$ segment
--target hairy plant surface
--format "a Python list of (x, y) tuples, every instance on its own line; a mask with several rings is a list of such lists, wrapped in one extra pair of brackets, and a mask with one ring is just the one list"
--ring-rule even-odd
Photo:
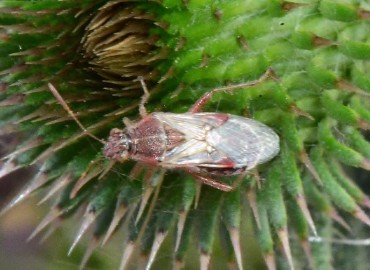
[[(120, 269), (128, 267), (130, 259), (140, 254), (145, 260), (146, 267), (150, 268), (159, 252), (167, 252), (172, 259), (174, 268), (186, 267), (186, 254), (196, 247), (198, 251), (200, 269), (207, 269), (211, 263), (215, 244), (219, 245), (226, 262), (241, 269), (251, 264), (243, 259), (247, 240), (244, 226), (252, 221), (261, 252), (268, 269), (288, 267), (330, 269), (333, 265), (331, 245), (327, 240), (335, 237), (335, 230), (349, 229), (345, 218), (351, 215), (370, 226), (370, 220), (362, 208), (370, 206), (368, 198), (344, 172), (343, 165), (370, 170), (370, 145), (361, 132), (370, 128), (370, 4), (364, 0), (308, 0), (286, 1), (236, 0), (144, 1), (41, 0), (37, 1), (0, 1), (0, 135), (22, 133), (23, 141), (3, 157), (0, 170), (0, 178), (20, 168), (37, 165), (38, 171), (17, 197), (10, 202), (5, 211), (37, 192), (44, 194), (43, 202), (50, 201), (51, 211), (36, 229), (32, 237), (47, 227), (56, 228), (73, 215), (84, 213), (70, 253), (88, 229), (92, 230), (93, 238), (82, 261), (83, 267), (96, 246), (106, 243), (117, 230), (126, 231)], [(230, 113), (255, 119), (273, 128), (280, 135), (281, 151), (275, 159), (247, 175), (235, 191), (228, 193), (201, 185), (185, 173), (152, 168), (134, 162), (114, 163), (104, 158), (101, 143), (87, 136), (51, 93), (47, 84), (52, 83), (88, 131), (99, 138), (106, 139), (111, 128), (123, 128), (122, 119), (139, 120), (138, 107), (143, 91), (137, 77), (143, 75), (151, 94), (147, 108), (149, 112), (161, 111), (183, 113), (202, 95), (213, 88), (256, 80), (271, 67), (277, 79), (269, 79), (255, 86), (228, 93), (217, 94), (207, 106), (205, 111)], [(171, 252), (159, 250), (169, 234), (174, 236)], [(324, 241), (316, 243), (309, 242), (311, 236), (323, 237)], [(232, 184), (237, 179), (226, 177), (222, 181)], [(290, 245), (301, 246), (292, 252)]]

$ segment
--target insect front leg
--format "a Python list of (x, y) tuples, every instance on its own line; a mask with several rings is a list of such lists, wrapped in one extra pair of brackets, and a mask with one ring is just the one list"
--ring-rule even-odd
[(139, 105), (139, 110), (141, 117), (144, 117), (148, 115), (147, 111), (146, 110), (145, 105), (147, 102), (150, 96), (150, 94), (148, 90), (144, 80), (142, 76), (141, 76), (137, 78), (138, 82), (139, 80), (143, 89), (144, 93), (141, 99), (141, 101)]
[(201, 111), (206, 104), (212, 97), (215, 94), (219, 92), (226, 91), (231, 91), (253, 86), (257, 85), (269, 78), (272, 78), (276, 80), (276, 77), (272, 68), (268, 68), (264, 74), (258, 79), (257, 80), (239, 84), (226, 86), (214, 89), (206, 93), (200, 98), (194, 104), (189, 111), (189, 112), (194, 113)]

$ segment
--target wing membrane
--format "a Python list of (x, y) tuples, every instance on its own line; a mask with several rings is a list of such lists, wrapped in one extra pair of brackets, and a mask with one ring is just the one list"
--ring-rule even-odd
[[(161, 163), (162, 165), (175, 166), (181, 165), (209, 167), (226, 168), (230, 167), (232, 162), (227, 156), (211, 146), (207, 141), (207, 133), (211, 130), (220, 126), (228, 119), (228, 115), (224, 114), (208, 113), (201, 113), (197, 114), (187, 113), (183, 114), (161, 113), (155, 113), (154, 116), (166, 124), (185, 135), (186, 141), (165, 154)], [(209, 153), (208, 149), (214, 150)]]

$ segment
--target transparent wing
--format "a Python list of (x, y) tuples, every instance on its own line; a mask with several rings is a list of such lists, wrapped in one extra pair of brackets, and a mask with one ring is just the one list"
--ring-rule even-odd
[(221, 126), (219, 128), (211, 130), (207, 135), (207, 142), (220, 152), (224, 153), (228, 158), (234, 161), (236, 167), (244, 167), (250, 169), (273, 158), (279, 151), (279, 138), (275, 132), (270, 128), (263, 124), (254, 120), (237, 116), (230, 116), (230, 119)]
[(184, 134), (186, 138), (185, 142), (165, 153), (161, 164), (171, 166), (184, 165), (219, 168), (239, 168), (243, 167), (250, 169), (261, 163), (268, 161), (276, 155), (279, 151), (279, 138), (275, 132), (270, 128), (263, 124), (254, 120), (238, 116), (218, 113), (198, 113), (194, 114), (188, 113), (184, 114), (156, 113), (155, 116), (166, 124)]

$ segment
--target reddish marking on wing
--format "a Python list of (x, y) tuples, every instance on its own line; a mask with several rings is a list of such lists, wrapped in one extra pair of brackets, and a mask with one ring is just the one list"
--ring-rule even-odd
[(222, 167), (224, 168), (235, 168), (236, 164), (235, 162), (230, 159), (224, 159), (220, 161), (219, 164), (224, 166)]
[(238, 175), (244, 171), (245, 171), (245, 168), (236, 168), (236, 163), (229, 159), (224, 159), (216, 163), (220, 166), (216, 167), (199, 164), (194, 167), (198, 167), (201, 172), (213, 175), (226, 176), (234, 175)]
[(218, 114), (213, 114), (212, 117), (222, 122), (222, 123), (226, 122), (229, 118), (229, 115), (228, 114), (224, 114), (218, 113), (220, 114), (216, 113)]
[[(216, 170), (223, 170), (232, 169), (236, 169), (236, 163), (229, 159), (224, 159), (211, 164), (206, 164), (208, 163), (200, 164), (194, 164), (192, 165), (203, 169)], [(214, 165), (218, 164), (217, 165), (217, 166)]]
[(228, 114), (220, 113), (198, 113), (200, 114), (195, 114), (196, 116), (199, 115), (203, 121), (203, 122), (208, 124), (215, 128), (220, 126), (222, 125), (229, 120), (230, 116)]

